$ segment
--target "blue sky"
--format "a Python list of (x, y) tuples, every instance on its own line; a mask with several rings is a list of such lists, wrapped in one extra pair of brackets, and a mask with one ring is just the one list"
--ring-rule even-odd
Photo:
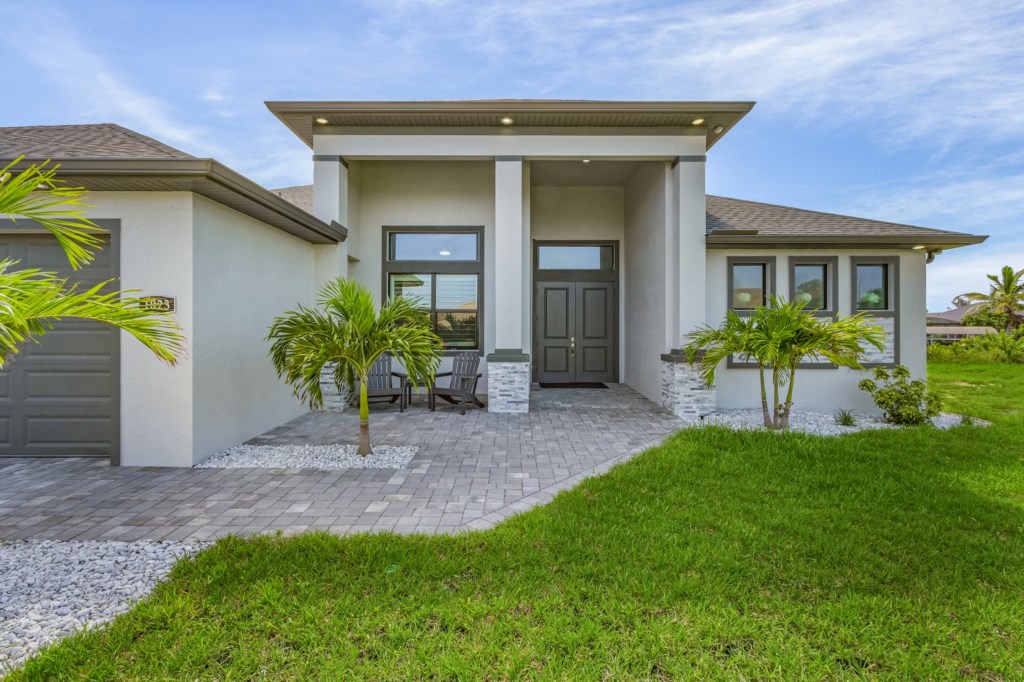
[(1024, 269), (1024, 4), (1018, 2), (909, 1), (637, 2), (578, 0), (339, 2), (54, 2), (29, 4), (0, 0), (0, 49), (6, 89), (0, 125), (118, 122), (199, 156), (212, 156), (271, 188), (311, 181), (310, 151), (265, 109), (264, 99), (458, 99), (462, 98), (753, 99), (759, 104), (708, 156), (708, 189), (715, 194), (991, 235), (988, 244), (942, 254), (929, 268), (929, 309), (944, 309), (954, 293), (985, 287), (984, 274), (1006, 263)]

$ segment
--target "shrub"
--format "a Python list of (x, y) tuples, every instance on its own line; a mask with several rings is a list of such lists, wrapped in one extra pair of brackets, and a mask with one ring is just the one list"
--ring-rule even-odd
[(937, 395), (928, 392), (924, 380), (910, 380), (910, 370), (904, 365), (898, 365), (890, 370), (882, 367), (876, 368), (873, 373), (874, 379), (865, 379), (859, 383), (859, 388), (872, 395), (875, 405), (885, 412), (885, 417), (888, 422), (900, 425), (918, 425), (927, 423), (941, 411), (941, 400)]
[(841, 409), (835, 412), (833, 416), (836, 424), (840, 426), (845, 426), (850, 427), (857, 426), (857, 421), (855, 416), (851, 410)]
[(1020, 364), (1024, 362), (1024, 332), (1020, 328), (1014, 332), (1004, 332), (969, 338), (949, 345), (933, 344), (928, 347), (928, 359), (948, 362)]

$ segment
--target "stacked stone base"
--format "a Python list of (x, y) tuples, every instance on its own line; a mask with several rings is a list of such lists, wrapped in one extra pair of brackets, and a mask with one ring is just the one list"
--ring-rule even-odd
[(529, 412), (529, 405), (532, 371), (529, 356), (518, 351), (497, 350), (488, 356), (487, 373), (487, 408), (489, 412), (499, 413), (522, 414)]
[(697, 364), (691, 366), (680, 350), (674, 348), (671, 353), (662, 356), (662, 405), (677, 416), (689, 422), (696, 422), (702, 417), (716, 410), (716, 388), (707, 385), (700, 376)]
[(349, 404), (352, 396), (351, 391), (347, 385), (343, 383), (340, 387), (335, 383), (332, 374), (333, 370), (333, 366), (329, 365), (322, 370), (320, 377), (320, 384), (323, 397), (323, 405), (320, 411), (343, 412)]

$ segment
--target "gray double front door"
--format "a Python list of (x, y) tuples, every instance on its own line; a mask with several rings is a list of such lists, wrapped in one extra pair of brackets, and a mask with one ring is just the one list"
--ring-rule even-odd
[(567, 280), (563, 281), (537, 281), (535, 291), (534, 335), (535, 339), (536, 379), (541, 383), (617, 382), (617, 323), (616, 284), (612, 281), (591, 281)]

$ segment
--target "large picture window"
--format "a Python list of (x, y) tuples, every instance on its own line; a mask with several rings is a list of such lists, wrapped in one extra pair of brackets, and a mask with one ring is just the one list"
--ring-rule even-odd
[(383, 270), (385, 291), (388, 298), (404, 296), (428, 313), (434, 330), (442, 340), (444, 347), (450, 350), (479, 350), (482, 346), (481, 302), (482, 298), (482, 230), (477, 228), (385, 228)]
[(856, 310), (861, 311), (885, 311), (890, 310), (891, 302), (889, 279), (889, 263), (860, 263), (855, 266), (855, 292)]

